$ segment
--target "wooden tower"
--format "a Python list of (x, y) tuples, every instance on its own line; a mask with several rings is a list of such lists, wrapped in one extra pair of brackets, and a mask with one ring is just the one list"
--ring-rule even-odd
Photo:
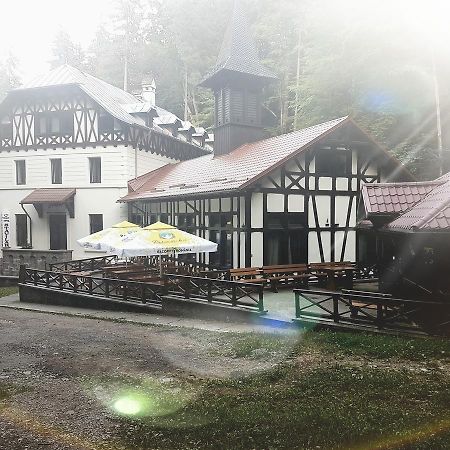
[(200, 85), (213, 89), (215, 97), (215, 139), (214, 152), (216, 156), (226, 154), (244, 144), (259, 140), (264, 137), (261, 120), (261, 114), (262, 94), (264, 86), (272, 80), (277, 78), (271, 71), (262, 65), (259, 59), (255, 44), (250, 34), (248, 25), (239, 1), (235, 1), (232, 17), (226, 32), (224, 40), (215, 66), (209, 73)]

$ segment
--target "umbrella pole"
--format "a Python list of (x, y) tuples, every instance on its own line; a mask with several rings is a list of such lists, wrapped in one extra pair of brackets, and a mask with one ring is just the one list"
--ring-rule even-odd
[(163, 276), (163, 270), (162, 259), (162, 255), (159, 256), (160, 273), (160, 275), (161, 279)]

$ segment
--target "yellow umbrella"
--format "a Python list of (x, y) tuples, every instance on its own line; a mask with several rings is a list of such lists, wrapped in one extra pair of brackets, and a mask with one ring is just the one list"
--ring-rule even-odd
[[(109, 251), (123, 258), (129, 257), (179, 254), (216, 252), (218, 245), (215, 243), (178, 229), (170, 225), (161, 222), (157, 222), (129, 236), (124, 237), (115, 247), (111, 247)], [(162, 274), (162, 261), (160, 258), (160, 270)]]
[(107, 252), (111, 252), (111, 249), (135, 235), (141, 229), (138, 225), (125, 221), (100, 231), (81, 239), (77, 241), (79, 245), (86, 249), (98, 250)]
[(177, 254), (212, 252), (217, 251), (217, 244), (194, 235), (178, 229), (172, 226), (161, 222), (158, 222), (149, 226), (139, 230), (138, 232), (124, 238), (110, 251), (121, 257), (147, 256)]

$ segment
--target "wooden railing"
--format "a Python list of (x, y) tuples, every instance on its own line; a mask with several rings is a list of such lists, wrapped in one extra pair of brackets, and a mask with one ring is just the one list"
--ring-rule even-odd
[(235, 307), (240, 307), (264, 313), (263, 287), (246, 283), (226, 281), (208, 278), (203, 278), (180, 275), (164, 275), (161, 282), (140, 282), (117, 279), (88, 276), (84, 276), (77, 273), (73, 274), (69, 273), (31, 269), (21, 266), (19, 278), (19, 284), (44, 288), (55, 290), (132, 302), (161, 304), (161, 298), (166, 295), (171, 295), (188, 299), (202, 300), (206, 302), (226, 304)]
[(140, 303), (147, 303), (160, 304), (160, 299), (163, 292), (163, 286), (156, 284), (127, 281), (115, 279), (75, 275), (69, 273), (45, 271), (26, 268), (22, 265), (19, 277), (19, 284), (75, 293), (120, 300), (129, 302)]
[(346, 325), (357, 328), (418, 332), (425, 332), (433, 334), (447, 334), (450, 330), (450, 302), (422, 301), (392, 298), (388, 295), (366, 292), (333, 292), (303, 289), (295, 289), (295, 304), (296, 320), (302, 322), (310, 322), (326, 324), (335, 324)]
[(49, 265), (49, 270), (57, 272), (69, 272), (78, 271), (78, 272), (99, 270), (108, 265), (109, 265), (117, 260), (117, 256), (113, 255), (108, 255), (110, 256), (105, 256), (93, 258), (77, 260), (54, 263)]
[(264, 313), (264, 286), (252, 283), (236, 282), (225, 280), (209, 278), (184, 276), (175, 274), (168, 274), (164, 276), (167, 292), (173, 295), (181, 296), (187, 299), (195, 299), (206, 300), (211, 303), (216, 302), (227, 304), (237, 308), (237, 306), (251, 309), (255, 309), (261, 313)]

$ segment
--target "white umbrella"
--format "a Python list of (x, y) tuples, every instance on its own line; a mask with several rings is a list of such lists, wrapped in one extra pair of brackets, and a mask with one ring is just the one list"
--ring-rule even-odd
[(125, 221), (90, 235), (77, 241), (79, 245), (86, 249), (99, 250), (99, 251), (110, 252), (111, 248), (119, 244), (125, 239), (136, 234), (141, 228), (137, 225)]
[(160, 222), (158, 222), (147, 227), (125, 236), (113, 246), (110, 247), (109, 252), (123, 258), (128, 257), (181, 254), (217, 252), (218, 244), (204, 239), (192, 234), (185, 232), (174, 227)]

